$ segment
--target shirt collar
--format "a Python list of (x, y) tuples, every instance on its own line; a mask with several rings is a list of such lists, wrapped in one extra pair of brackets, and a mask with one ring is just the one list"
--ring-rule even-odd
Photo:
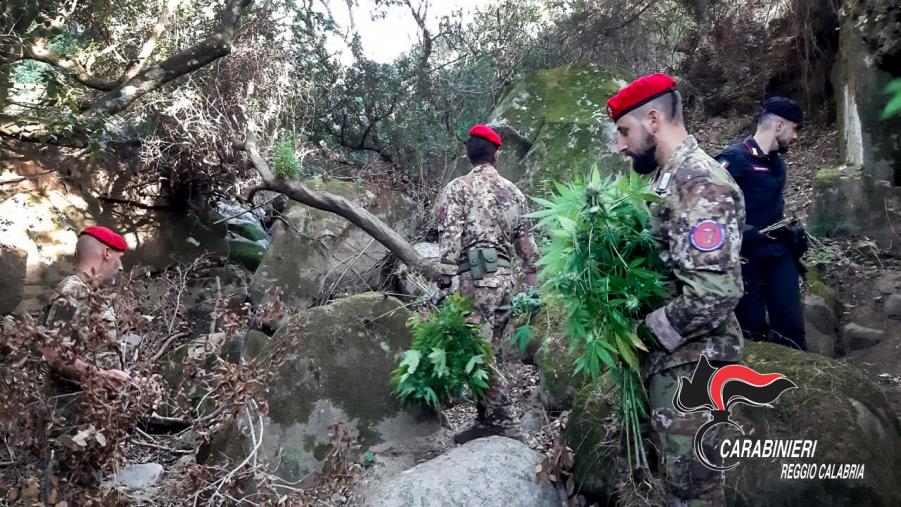
[(675, 149), (669, 161), (662, 168), (661, 173), (671, 172), (678, 168), (686, 160), (688, 156), (698, 148), (697, 140), (692, 135), (688, 135), (684, 141)]
[(764, 158), (769, 156), (769, 154), (764, 152), (757, 143), (752, 135), (746, 138), (745, 144), (748, 148), (751, 155), (760, 158)]
[(484, 163), (485, 164), (480, 164), (473, 167), (470, 172), (473, 174), (477, 174), (481, 173), (488, 174), (497, 174), (497, 170), (494, 166), (490, 164)]

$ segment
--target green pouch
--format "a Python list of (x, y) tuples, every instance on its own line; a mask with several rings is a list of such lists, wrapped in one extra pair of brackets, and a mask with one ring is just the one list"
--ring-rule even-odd
[(473, 280), (482, 280), (483, 274), (482, 263), (480, 257), (480, 249), (470, 249), (467, 254), (468, 260), (468, 264), (470, 273)]
[(498, 267), (498, 259), (497, 252), (495, 248), (481, 248), (480, 251), (480, 255), (483, 262), (483, 268), (485, 273), (493, 273), (497, 271)]

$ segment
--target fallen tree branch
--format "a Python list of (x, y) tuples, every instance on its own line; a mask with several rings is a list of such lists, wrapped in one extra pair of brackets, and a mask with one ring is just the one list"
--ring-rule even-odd
[(249, 195), (250, 200), (258, 190), (268, 190), (281, 193), (293, 200), (317, 209), (337, 214), (361, 228), (395, 255), (406, 265), (430, 279), (436, 278), (439, 273), (438, 266), (422, 257), (405, 238), (367, 210), (340, 196), (324, 192), (311, 190), (300, 182), (275, 177), (267, 163), (260, 153), (251, 122), (246, 133), (246, 141), (242, 144), (236, 144), (235, 148), (244, 150), (248, 155), (253, 166), (262, 177), (263, 183), (252, 189)]
[(190, 335), (186, 332), (177, 332), (169, 336), (164, 343), (162, 343), (158, 351), (154, 355), (152, 359), (155, 364), (161, 357), (163, 357), (168, 350), (169, 347), (175, 340)]

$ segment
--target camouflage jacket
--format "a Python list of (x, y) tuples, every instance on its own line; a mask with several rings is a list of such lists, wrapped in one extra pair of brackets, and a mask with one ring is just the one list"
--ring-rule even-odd
[[(68, 346), (83, 360), (105, 369), (122, 369), (121, 348), (117, 331), (117, 319), (115, 310), (110, 302), (92, 297), (92, 288), (79, 274), (73, 274), (62, 280), (55, 290), (47, 307), (44, 321), (47, 327), (53, 327), (62, 322), (73, 322), (73, 330), (81, 335), (77, 340), (64, 340), (63, 344)], [(91, 326), (88, 321), (91, 305), (98, 303), (99, 326)], [(103, 336), (91, 336), (90, 333), (99, 333)]]
[(512, 261), (514, 252), (523, 261), (525, 273), (534, 273), (539, 254), (531, 230), (532, 222), (523, 216), (529, 211), (525, 196), (513, 183), (499, 175), (494, 167), (488, 164), (474, 166), (468, 174), (453, 180), (441, 191), (437, 203), (440, 260), (444, 274), (456, 274), (458, 264), (464, 260), (465, 253), (471, 248), (490, 247), (497, 249), (499, 255)]
[(662, 198), (662, 202), (652, 203), (650, 227), (667, 272), (667, 284), (673, 297), (665, 306), (648, 315), (646, 322), (663, 346), (652, 349), (645, 366), (646, 376), (682, 364), (696, 362), (703, 353), (711, 361), (739, 362), (743, 342), (740, 328), (733, 311), (743, 294), (739, 252), (745, 217), (743, 194), (727, 171), (700, 148), (693, 136), (689, 136), (675, 151), (669, 162), (659, 170), (651, 183), (650, 190)]

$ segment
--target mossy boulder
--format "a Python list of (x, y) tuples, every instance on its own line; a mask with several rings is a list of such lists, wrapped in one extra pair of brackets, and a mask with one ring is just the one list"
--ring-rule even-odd
[[(285, 223), (280, 222), (273, 227), (272, 242), (254, 276), (251, 286), (251, 297), (257, 305), (263, 300), (267, 292), (277, 287), (281, 289), (283, 302), (291, 309), (300, 310), (310, 307), (319, 299), (327, 299), (334, 295), (346, 295), (377, 289), (382, 279), (381, 265), (388, 253), (387, 249), (361, 229), (341, 216), (295, 203), (284, 213)], [(343, 197), (366, 209), (402, 235), (407, 235), (415, 228), (416, 206), (410, 198), (398, 191), (374, 189), (362, 183), (332, 180), (308, 182), (309, 187)]]
[[(857, 12), (855, 17), (844, 18), (839, 34), (839, 49), (833, 69), (833, 79), (837, 111), (836, 123), (841, 137), (840, 150), (843, 159), (850, 163), (864, 168), (865, 173), (875, 180), (885, 180), (894, 185), (901, 185), (901, 166), (897, 163), (901, 158), (901, 138), (896, 134), (901, 128), (901, 117), (883, 118), (883, 111), (889, 98), (885, 93), (886, 86), (898, 75), (898, 60), (892, 73), (881, 69), (875, 63), (874, 48), (866, 43), (859, 29), (866, 26), (864, 19), (888, 21), (890, 17), (880, 16), (870, 10), (876, 4), (884, 4), (883, 9), (894, 3), (893, 10), (897, 12), (897, 2), (868, 0), (860, 2), (847, 2), (848, 8)], [(895, 20), (888, 23), (894, 30), (895, 47), (901, 47), (898, 41), (897, 13)]]
[(606, 173), (622, 170), (628, 168), (626, 160), (615, 152), (615, 130), (607, 115), (605, 103), (625, 82), (624, 75), (592, 66), (566, 65), (561, 67), (533, 72), (508, 90), (490, 115), (489, 124), (496, 128), (504, 141), (504, 148), (498, 166), (499, 172), (519, 185), (526, 193), (542, 193), (546, 180), (566, 181), (585, 175), (596, 164)]
[(533, 323), (534, 329), (534, 340), (541, 342), (534, 359), (541, 378), (541, 401), (548, 410), (567, 410), (571, 408), (576, 395), (590, 380), (585, 374), (574, 374), (575, 362), (581, 351), (571, 349), (568, 344), (569, 340), (563, 336), (562, 326), (565, 321), (565, 309), (553, 304), (547, 304), (547, 311), (536, 317)]
[(612, 416), (618, 400), (616, 386), (610, 374), (601, 377), (597, 384), (584, 385), (575, 396), (564, 437), (566, 443), (573, 451), (575, 455), (573, 474), (577, 481), (578, 489), (585, 494), (608, 498), (612, 495), (617, 478), (616, 464), (620, 434), (619, 424)]
[[(286, 353), (275, 360), (267, 397), (269, 412), (264, 420), (262, 458), (279, 464), (276, 474), (286, 481), (310, 480), (325, 456), (331, 428), (339, 422), (361, 445), (361, 451), (379, 443), (398, 441), (430, 434), (439, 428), (437, 420), (402, 408), (390, 389), (390, 375), (404, 351), (410, 346), (411, 336), (406, 324), (411, 314), (397, 299), (378, 293), (364, 293), (339, 300), (329, 305), (303, 311), (295, 315), (268, 341), (257, 335), (244, 345), (246, 354), (267, 354), (274, 346)], [(214, 443), (211, 455), (239, 456), (246, 445), (246, 435), (239, 438), (241, 431), (232, 426)]]
[[(901, 427), (884, 394), (863, 372), (846, 363), (768, 343), (746, 342), (743, 363), (761, 373), (780, 372), (797, 384), (797, 388), (785, 392), (771, 408), (740, 405), (733, 409), (732, 419), (741, 425), (748, 439), (804, 439), (817, 441), (816, 454), (811, 458), (785, 459), (743, 459), (736, 469), (726, 472), (727, 496), (729, 505), (764, 505), (773, 506), (808, 505), (898, 505), (901, 500), (901, 486), (897, 472), (901, 462)], [(616, 403), (616, 395), (610, 382), (605, 381), (596, 386), (587, 386), (578, 394), (567, 431), (567, 441), (576, 453), (575, 475), (585, 492), (608, 495), (614, 471), (614, 448), (599, 443), (617, 441), (617, 426), (610, 416)], [(782, 463), (864, 464), (864, 479), (826, 479), (789, 480), (780, 478)]]
[(813, 210), (810, 227), (812, 233), (819, 236), (836, 237), (851, 235), (865, 235), (875, 240), (883, 247), (894, 249), (898, 248), (892, 223), (897, 223), (901, 216), (901, 187), (893, 186), (890, 181), (876, 179), (863, 167), (851, 165), (844, 165), (836, 168), (823, 168), (815, 175), (813, 184), (814, 190)]

